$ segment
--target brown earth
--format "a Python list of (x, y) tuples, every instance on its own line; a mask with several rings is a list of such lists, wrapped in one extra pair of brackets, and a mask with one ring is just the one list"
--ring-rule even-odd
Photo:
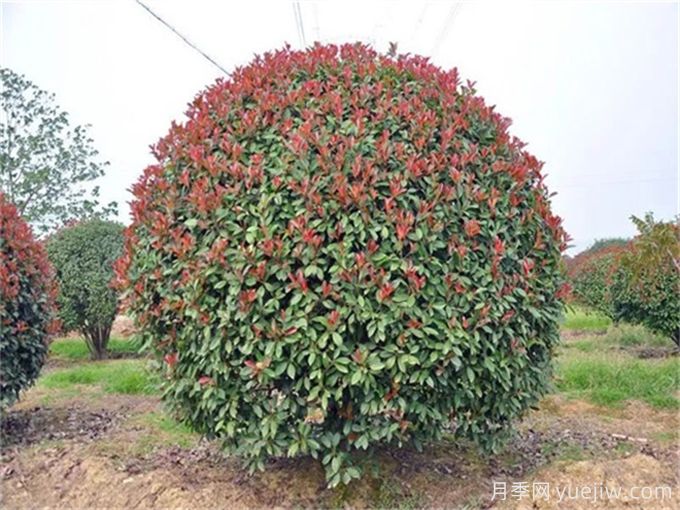
[[(50, 407), (36, 405), (40, 398), (29, 391), (25, 399), (3, 419), (1, 456), (2, 508), (251, 508), (335, 507), (356, 508), (428, 507), (453, 508), (678, 508), (678, 450), (674, 435), (679, 427), (676, 413), (657, 411), (637, 402), (619, 410), (605, 410), (589, 404), (551, 396), (522, 422), (516, 435), (502, 455), (484, 459), (472, 446), (448, 440), (431, 446), (421, 453), (408, 449), (383, 449), (374, 459), (362, 461), (367, 477), (347, 487), (327, 491), (321, 467), (311, 459), (283, 459), (270, 462), (265, 471), (249, 477), (236, 459), (224, 457), (216, 446), (187, 433), (177, 436), (155, 426), (149, 417), (161, 419), (163, 411), (156, 397), (101, 395), (94, 399), (85, 395), (55, 400)], [(505, 484), (543, 482), (558, 487), (604, 484), (609, 487), (672, 486), (674, 500), (645, 501), (643, 507), (622, 499), (594, 502), (579, 500), (558, 502), (555, 495), (549, 500), (532, 501), (529, 496), (520, 499), (492, 500), (494, 482)]]

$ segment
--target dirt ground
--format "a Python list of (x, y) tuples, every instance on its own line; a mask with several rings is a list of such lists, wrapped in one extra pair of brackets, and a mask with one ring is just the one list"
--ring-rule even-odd
[[(554, 487), (605, 485), (609, 487), (671, 486), (673, 499), (647, 501), (641, 506), (630, 501), (619, 500), (588, 503), (589, 508), (680, 508), (677, 440), (678, 416), (673, 413), (655, 411), (641, 404), (632, 404), (621, 410), (606, 412), (590, 404), (553, 397), (548, 399), (519, 426), (518, 434), (501, 456), (483, 459), (472, 446), (445, 442), (431, 446), (423, 453), (407, 450), (382, 450), (367, 469), (369, 476), (349, 487), (326, 491), (322, 469), (312, 459), (271, 461), (265, 472), (247, 476), (236, 459), (225, 458), (214, 445), (190, 436), (188, 444), (172, 444), (176, 436), (163, 437), (164, 431), (154, 428), (144, 416), (162, 416), (162, 407), (155, 397), (109, 396), (93, 399), (82, 396), (60, 401), (49, 407), (37, 405), (29, 390), (25, 399), (10, 412), (3, 422), (3, 444), (0, 471), (3, 508), (247, 508), (337, 507), (538, 508), (583, 508), (583, 500), (558, 502), (555, 497), (532, 502), (531, 497), (511, 498), (511, 488), (523, 482), (531, 487), (534, 482), (547, 483)], [(507, 485), (507, 498), (494, 497), (494, 483)], [(379, 473), (370, 468), (379, 466)]]

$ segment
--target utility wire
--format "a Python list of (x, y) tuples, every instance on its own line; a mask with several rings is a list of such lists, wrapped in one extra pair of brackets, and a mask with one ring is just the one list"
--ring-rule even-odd
[(412, 31), (409, 42), (413, 45), (415, 41), (416, 34), (418, 33), (429, 6), (429, 2), (424, 2), (422, 9), (415, 25)]
[(431, 57), (434, 58), (438, 52), (439, 48), (444, 41), (448, 32), (460, 10), (463, 5), (459, 2), (455, 2), (450, 8), (448, 14), (440, 31), (437, 35), (435, 42), (432, 49), (430, 53)]
[(203, 51), (162, 18), (140, 0), (136, 0), (137, 3), (156, 19), (169, 29), (185, 43), (216, 67), (227, 76), (231, 76), (229, 72), (212, 58)]
[(314, 28), (316, 36), (316, 41), (319, 42), (321, 41), (320, 34), (319, 15), (319, 11), (318, 2), (313, 3), (313, 13), (315, 25)]
[(302, 49), (306, 48), (306, 40), (305, 36), (303, 20), (301, 12), (300, 2), (293, 2), (293, 8), (295, 20)]

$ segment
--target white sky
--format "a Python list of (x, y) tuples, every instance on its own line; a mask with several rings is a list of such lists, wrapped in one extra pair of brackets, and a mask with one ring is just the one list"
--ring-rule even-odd
[[(476, 81), (479, 93), (515, 122), (512, 129), (546, 165), (555, 211), (563, 217), (577, 252), (598, 238), (633, 235), (629, 215), (653, 211), (658, 218), (670, 219), (678, 213), (678, 103), (679, 11), (678, 2), (566, 1), (519, 2), (375, 1), (300, 1), (306, 42), (366, 41), (385, 52), (389, 41), (398, 41), (399, 50), (428, 55), (441, 67), (458, 67), (462, 77)], [(147, 147), (167, 132), (171, 119), (180, 119), (193, 96), (221, 73), (132, 0), (102, 1), (2, 1), (1, 64), (23, 74), (40, 87), (55, 93), (60, 106), (70, 112), (73, 122), (92, 125), (91, 134), (103, 158), (112, 162), (101, 184), (103, 201), (118, 200), (122, 221), (128, 222), (128, 189), (152, 158)], [(147, 0), (146, 4), (227, 69), (247, 63), (253, 55), (285, 44), (301, 47), (292, 1), (181, 1)]]

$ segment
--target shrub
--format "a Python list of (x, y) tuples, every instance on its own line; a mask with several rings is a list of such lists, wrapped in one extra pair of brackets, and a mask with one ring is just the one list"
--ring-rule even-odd
[(567, 262), (568, 275), (572, 289), (571, 297), (575, 303), (583, 305), (592, 310), (600, 312), (613, 319), (613, 313), (611, 299), (609, 292), (613, 275), (616, 270), (619, 255), (626, 249), (626, 245), (618, 243), (613, 243), (590, 248)]
[(678, 296), (680, 289), (680, 228), (675, 222), (656, 222), (650, 213), (644, 219), (632, 218), (640, 233), (619, 257), (617, 269), (610, 289), (613, 319), (643, 325), (655, 333), (668, 337), (680, 346), (680, 300)]
[(0, 409), (9, 406), (18, 399), (20, 391), (31, 385), (37, 377), (47, 354), (49, 337), (59, 327), (55, 321), (54, 306), (55, 288), (50, 265), (41, 243), (35, 240), (31, 231), (14, 206), (7, 201), (4, 194), (0, 192)]
[(653, 332), (668, 337), (680, 346), (680, 301), (677, 297), (680, 286), (680, 228), (675, 222), (656, 222), (649, 213), (644, 219), (632, 218), (639, 231), (638, 236), (624, 244), (618, 240), (605, 244), (598, 249), (592, 248), (570, 260), (567, 265), (575, 300), (608, 315), (612, 320), (644, 325)]
[(379, 55), (363, 45), (316, 46), (304, 52), (285, 50), (265, 55), (199, 94), (188, 111), (188, 122), (175, 126), (153, 149), (159, 163), (149, 167), (134, 188), (133, 223), (127, 232), (125, 253), (118, 265), (119, 282), (143, 338), (166, 362), (165, 400), (197, 431), (223, 440), (226, 448), (249, 459), (250, 467), (262, 467), (265, 457), (306, 454), (322, 459), (331, 486), (361, 475), (349, 457), (351, 451), (383, 444), (422, 443), (448, 429), (495, 449), (503, 430), (542, 395), (548, 386), (564, 291), (560, 252), (566, 245), (559, 219), (551, 213), (539, 162), (506, 132), (510, 122), (486, 106), (470, 85), (460, 86), (457, 70), (443, 71), (420, 57)]
[(114, 276), (113, 263), (122, 254), (123, 244), (123, 226), (117, 223), (95, 219), (74, 224), (59, 231), (48, 239), (47, 248), (50, 259), (55, 267), (60, 289), (58, 296), (59, 314), (65, 329), (79, 331), (83, 336), (93, 359), (101, 359), (106, 357), (111, 328), (118, 308), (118, 294), (110, 285)]

